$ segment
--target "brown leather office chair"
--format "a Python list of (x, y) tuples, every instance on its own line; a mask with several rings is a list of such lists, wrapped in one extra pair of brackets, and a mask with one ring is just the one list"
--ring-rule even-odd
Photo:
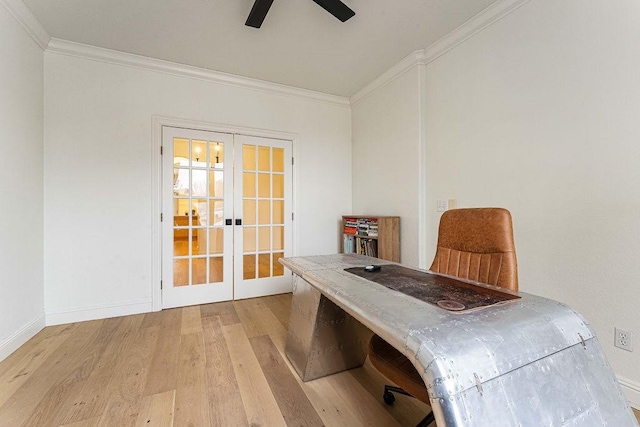
[[(440, 220), (436, 255), (430, 268), (430, 271), (498, 286), (514, 291), (518, 290), (517, 266), (511, 216), (508, 210), (500, 208), (471, 208), (450, 210), (444, 213)], [(392, 404), (395, 400), (394, 392), (412, 396), (426, 403), (430, 403), (427, 389), (420, 374), (405, 356), (378, 336), (374, 335), (369, 344), (369, 359), (377, 370), (400, 387), (385, 386), (383, 398), (386, 404)], [(429, 413), (417, 426), (426, 426), (434, 421), (433, 413)]]

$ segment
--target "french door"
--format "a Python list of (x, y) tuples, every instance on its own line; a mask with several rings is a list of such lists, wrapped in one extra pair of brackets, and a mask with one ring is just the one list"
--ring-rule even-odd
[(163, 127), (162, 276), (162, 306), (165, 308), (260, 296), (291, 291), (290, 273), (284, 270), (278, 259), (290, 255), (292, 245), (291, 206), (292, 190), (291, 141), (169, 127)]

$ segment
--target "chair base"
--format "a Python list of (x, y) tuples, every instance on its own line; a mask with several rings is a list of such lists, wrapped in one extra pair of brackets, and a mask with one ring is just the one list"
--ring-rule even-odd
[[(383, 397), (384, 402), (388, 405), (392, 405), (395, 401), (395, 397), (393, 393), (396, 393), (412, 397), (414, 397), (403, 389), (399, 387), (389, 385), (385, 385)], [(431, 410), (415, 427), (426, 427), (430, 424), (435, 421), (435, 416)]]

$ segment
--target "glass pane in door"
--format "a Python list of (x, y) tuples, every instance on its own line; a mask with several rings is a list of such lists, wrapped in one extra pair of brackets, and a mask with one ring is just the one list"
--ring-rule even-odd
[(209, 258), (209, 279), (211, 283), (219, 282), (223, 282), (223, 257), (213, 257)]
[(197, 167), (207, 167), (206, 157), (207, 149), (207, 141), (193, 140), (192, 143), (192, 164)]
[(210, 142), (210, 161), (211, 167), (219, 168), (223, 168), (224, 164), (224, 144), (220, 142)]
[(256, 225), (256, 200), (243, 200), (243, 223), (246, 225)]
[(271, 247), (270, 242), (270, 227), (259, 227), (258, 238), (258, 248), (260, 252), (266, 252), (270, 251)]
[(258, 146), (258, 171), (271, 171), (270, 164), (270, 147)]
[(224, 228), (211, 228), (209, 231), (209, 245), (208, 254), (217, 254), (222, 255), (224, 247)]
[(243, 260), (243, 279), (247, 280), (248, 279), (256, 279), (256, 265), (255, 267), (256, 259), (256, 255), (244, 255)]
[(278, 261), (279, 259), (284, 257), (284, 253), (281, 252), (277, 252), (273, 254), (273, 276), (283, 276), (284, 274), (284, 266)]
[(243, 196), (247, 198), (255, 198), (256, 194), (256, 190), (255, 186), (256, 182), (256, 176), (255, 172), (244, 172), (243, 175)]
[(224, 226), (224, 204), (222, 200), (209, 200), (209, 213), (208, 217), (210, 226)]
[(192, 258), (192, 270), (193, 276), (192, 285), (206, 284), (206, 258)]
[(271, 277), (271, 262), (270, 264), (271, 254), (269, 253), (265, 253), (263, 254), (259, 254), (259, 278)]
[(173, 273), (174, 271), (173, 284), (175, 286), (184, 286), (189, 284), (189, 259), (175, 259), (173, 265)]
[(283, 200), (284, 198), (284, 174), (274, 174), (273, 177), (273, 189), (272, 191), (274, 200), (275, 199), (279, 199)]
[(273, 203), (273, 223), (276, 224), (284, 224), (284, 201), (280, 200), (274, 200)]
[(280, 172), (284, 173), (284, 149), (280, 148), (273, 148), (273, 171), (276, 172)]
[(259, 220), (258, 222), (260, 225), (271, 224), (270, 205), (270, 200), (259, 200), (258, 203), (258, 216)]
[(265, 173), (258, 173), (258, 197), (263, 198), (269, 198), (271, 193), (270, 182), (270, 175)]

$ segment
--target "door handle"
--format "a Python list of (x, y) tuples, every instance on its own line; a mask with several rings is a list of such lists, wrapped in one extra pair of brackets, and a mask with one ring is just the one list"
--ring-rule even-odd
[(236, 219), (235, 221), (235, 225), (242, 225), (242, 219)]
[(232, 225), (232, 219), (225, 219), (225, 225)]

